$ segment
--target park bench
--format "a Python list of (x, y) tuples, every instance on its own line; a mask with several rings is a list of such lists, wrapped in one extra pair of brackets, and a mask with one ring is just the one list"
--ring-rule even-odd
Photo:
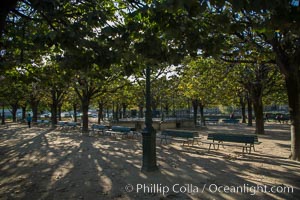
[(197, 131), (181, 130), (173, 130), (167, 129), (162, 131), (160, 136), (158, 137), (161, 139), (161, 143), (160, 141), (161, 145), (164, 140), (166, 145), (167, 144), (169, 140), (171, 143), (171, 140), (177, 141), (181, 141), (182, 143), (182, 145), (186, 144), (189, 146), (190, 144), (194, 145), (195, 140), (198, 144), (198, 140), (202, 137), (200, 137), (198, 132)]
[(78, 127), (80, 128), (80, 123), (76, 122), (59, 121), (58, 121), (57, 126), (58, 127), (61, 129), (74, 129)]
[(67, 122), (66, 124), (66, 128), (72, 129), (76, 129), (78, 126), (80, 129), (80, 123), (74, 122)]
[(107, 129), (108, 131), (108, 126), (98, 124), (94, 124), (91, 126), (93, 134), (97, 133), (100, 134), (100, 133), (105, 134), (106, 132)]
[(106, 133), (112, 136), (116, 137), (117, 135), (121, 135), (122, 138), (128, 137), (126, 138), (130, 137), (131, 134), (133, 138), (134, 136), (138, 137), (138, 132), (136, 132), (136, 129), (131, 127), (119, 126), (112, 126), (111, 129), (106, 130), (105, 133)]
[(57, 123), (57, 127), (61, 129), (64, 129), (62, 128), (66, 127), (67, 122), (65, 121), (58, 121)]
[(207, 118), (209, 119), (205, 119), (205, 122), (208, 124), (218, 124), (219, 120), (220, 119), (214, 118)]
[(290, 117), (288, 116), (284, 116), (286, 115), (282, 116), (276, 120), (280, 123), (284, 123), (282, 124), (286, 123), (287, 124), (290, 119)]
[(207, 137), (207, 140), (213, 140), (211, 141), (200, 141), (203, 143), (209, 144), (209, 152), (211, 148), (212, 145), (214, 149), (219, 149), (219, 146), (222, 145), (224, 149), (225, 147), (223, 146), (235, 146), (240, 147), (242, 148), (242, 152), (251, 153), (251, 151), (252, 147), (255, 152), (254, 144), (259, 144), (257, 135), (237, 134), (233, 134), (213, 133), (209, 133)]
[(37, 120), (37, 123), (36, 121), (37, 126), (49, 126), (50, 125), (50, 121), (48, 120)]
[(224, 119), (222, 120), (224, 124), (238, 124), (239, 122), (239, 120), (237, 119)]

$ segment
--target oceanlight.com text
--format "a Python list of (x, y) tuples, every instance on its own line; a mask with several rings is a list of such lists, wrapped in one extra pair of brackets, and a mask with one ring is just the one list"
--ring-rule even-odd
[(221, 193), (232, 194), (236, 193), (245, 194), (255, 195), (259, 192), (264, 193), (293, 193), (294, 189), (292, 186), (280, 185), (254, 185), (244, 184), (239, 186), (227, 185), (209, 184), (205, 184), (201, 186), (192, 184), (179, 184), (177, 183), (172, 185), (156, 184), (135, 184), (137, 185), (128, 184), (124, 187), (126, 192), (147, 193), (152, 193), (161, 194), (165, 195), (169, 193), (202, 193), (206, 192), (211, 193)]

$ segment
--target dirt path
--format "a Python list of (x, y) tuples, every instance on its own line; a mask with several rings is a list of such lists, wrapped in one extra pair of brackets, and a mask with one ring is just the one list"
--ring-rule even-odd
[[(256, 152), (249, 155), (241, 155), (241, 148), (229, 147), (215, 151), (208, 152), (205, 145), (190, 147), (183, 147), (179, 144), (160, 145), (158, 140), (157, 147), (157, 156), (159, 171), (151, 173), (141, 173), (142, 148), (140, 139), (116, 139), (108, 136), (84, 137), (76, 130), (62, 131), (54, 129), (34, 127), (30, 129), (20, 125), (0, 129), (0, 199), (28, 199), (32, 200), (39, 199), (84, 199), (88, 200), (109, 199), (248, 199), (252, 198), (259, 199), (300, 199), (300, 163), (288, 160), (290, 139), (288, 125), (271, 124), (266, 126), (266, 134), (258, 138), (263, 144), (256, 146)], [(208, 132), (235, 132), (252, 133), (254, 128), (241, 125), (235, 126), (210, 126), (206, 129), (199, 132), (205, 136)], [(273, 192), (264, 192), (272, 189)]]

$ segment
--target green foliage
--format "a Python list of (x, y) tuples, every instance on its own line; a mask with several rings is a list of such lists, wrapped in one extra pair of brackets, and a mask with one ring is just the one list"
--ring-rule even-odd
[[(67, 89), (70, 83), (76, 83), (76, 87), (83, 90), (87, 85), (94, 96), (101, 95), (108, 91), (114, 91), (122, 86), (130, 75), (142, 78), (142, 72), (146, 65), (151, 65), (153, 73), (153, 97), (156, 102), (164, 95), (163, 101), (168, 105), (175, 88), (169, 87), (177, 84), (179, 80), (157, 77), (158, 72), (173, 64), (182, 64), (186, 67), (180, 77), (180, 93), (189, 98), (197, 97), (209, 104), (235, 104), (239, 95), (244, 89), (245, 82), (257, 81), (258, 65), (251, 62), (268, 64), (269, 68), (275, 68), (270, 64), (275, 58), (272, 45), (275, 39), (284, 50), (285, 54), (292, 58), (297, 52), (297, 40), (299, 32), (299, 8), (288, 1), (200, 1), (195, 0), (129, 1), (56, 1), (32, 1), (29, 5), (19, 2), (17, 10), (22, 11), (23, 17), (15, 13), (10, 13), (6, 30), (1, 39), (2, 48), (1, 61), (1, 71), (9, 69), (9, 73), (23, 74), (26, 80), (26, 84), (36, 83), (41, 88), (63, 88)], [(266, 102), (271, 102), (269, 94), (282, 90), (282, 79), (276, 75), (272, 78), (276, 71), (268, 69), (270, 71), (265, 80), (273, 78), (271, 92), (266, 92)], [(234, 64), (225, 64), (220, 61), (214, 60), (209, 56), (217, 56), (222, 54), (224, 59)], [(195, 57), (204, 56), (197, 60), (182, 61), (185, 56)], [(140, 102), (143, 97), (143, 90), (139, 89), (139, 98), (133, 102)], [(130, 94), (124, 94), (124, 99), (129, 95), (129, 99), (134, 99)], [(242, 60), (246, 63), (234, 65)], [(46, 57), (50, 60), (45, 66)], [(278, 93), (277, 97), (283, 96)], [(126, 91), (132, 90), (128, 87)]]
[(190, 99), (197, 99), (201, 101), (203, 105), (214, 104), (218, 102), (218, 97), (220, 101), (223, 98), (220, 96), (217, 96), (222, 88), (221, 81), (223, 77), (222, 72), (222, 62), (219, 61), (212, 58), (206, 58), (200, 57), (196, 59), (187, 58), (185, 65), (180, 78), (180, 83), (179, 88), (182, 92), (184, 96), (188, 97)]

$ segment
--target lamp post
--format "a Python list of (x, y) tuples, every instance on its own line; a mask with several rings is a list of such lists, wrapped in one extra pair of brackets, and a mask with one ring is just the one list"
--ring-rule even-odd
[(145, 127), (142, 132), (143, 157), (142, 160), (142, 168), (141, 170), (145, 172), (149, 172), (158, 170), (158, 169), (156, 161), (156, 133), (152, 125), (152, 120), (151, 99), (151, 84), (150, 80), (151, 70), (149, 66), (147, 64), (146, 71), (146, 96), (145, 94), (146, 102), (146, 106), (145, 123)]

